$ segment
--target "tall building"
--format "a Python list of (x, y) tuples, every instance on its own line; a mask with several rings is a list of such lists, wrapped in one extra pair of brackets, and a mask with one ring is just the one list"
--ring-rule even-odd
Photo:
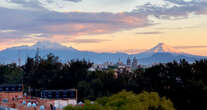
[(132, 67), (134, 69), (136, 69), (138, 65), (138, 61), (137, 61), (136, 57), (133, 58)]
[(127, 63), (126, 62), (127, 66), (131, 66), (131, 60), (128, 56)]
[(120, 57), (117, 63), (118, 67), (119, 66), (123, 65), (123, 62), (122, 64)]

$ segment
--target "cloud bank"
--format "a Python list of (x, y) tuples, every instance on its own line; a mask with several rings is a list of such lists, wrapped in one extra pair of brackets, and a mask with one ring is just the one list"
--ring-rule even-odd
[(99, 43), (107, 41), (108, 41), (110, 40), (97, 39), (78, 39), (70, 41), (73, 43), (78, 43), (76, 44), (83, 43)]
[[(115, 13), (105, 12), (61, 12), (51, 11), (43, 6), (45, 2), (46, 3), (52, 3), (57, 2), (54, 0), (12, 0), (11, 2), (22, 6), (23, 7), (35, 9), (36, 10), (18, 9), (0, 8), (0, 12), (2, 15), (0, 18), (0, 37), (1, 41), (9, 40), (13, 39), (17, 40), (26, 39), (48, 39), (48, 37), (62, 35), (70, 37), (77, 36), (87, 35), (106, 34), (111, 33), (138, 28), (142, 28), (148, 26), (153, 25), (153, 23), (149, 16), (154, 16), (160, 19), (185, 18), (190, 14), (203, 15), (207, 14), (207, 0), (194, 0), (190, 1), (178, 0), (163, 0), (167, 3), (173, 4), (173, 6), (166, 5), (164, 6), (159, 6), (148, 3), (144, 5), (139, 6), (134, 10), (130, 12)], [(163, 32), (144, 32), (136, 34), (146, 34), (144, 35), (153, 34), (160, 34)], [(76, 3), (81, 2), (81, 0), (61, 0), (63, 1)], [(5, 31), (7, 30), (16, 30), (14, 31)]]
[(150, 32), (138, 32), (135, 34), (148, 35), (153, 35), (158, 34), (162, 34), (163, 32), (156, 31), (152, 31)]
[[(12, 9), (0, 8), (0, 13), (4, 13), (4, 16), (0, 17), (0, 30), (14, 30), (18, 31), (15, 34), (18, 34), (18, 36), (25, 38), (25, 36), (32, 34), (39, 33), (41, 33), (46, 37), (54, 35), (66, 35), (69, 37), (74, 36), (87, 35), (100, 34), (104, 34), (116, 32), (124, 30), (135, 29), (133, 28), (144, 27), (150, 25), (151, 25), (146, 16), (138, 15), (140, 14), (128, 13), (91, 13), (73, 12), (63, 13), (44, 10), (40, 11), (15, 10)], [(5, 39), (7, 38), (11, 38), (15, 36), (17, 36), (12, 33), (7, 33), (7, 35), (3, 34), (5, 35), (0, 34), (0, 38), (4, 37)]]
[(194, 0), (190, 1), (178, 0), (163, 0), (170, 3), (172, 3), (175, 5), (170, 7), (169, 5), (161, 6), (156, 6), (150, 3), (144, 4), (146, 5), (138, 6), (136, 7), (138, 8), (133, 11), (136, 12), (140, 14), (147, 15), (145, 16), (150, 15), (154, 16), (158, 18), (165, 19), (176, 18), (180, 18), (178, 17), (184, 18), (188, 17), (189, 14), (204, 15), (206, 15), (207, 13), (207, 1), (205, 0)]

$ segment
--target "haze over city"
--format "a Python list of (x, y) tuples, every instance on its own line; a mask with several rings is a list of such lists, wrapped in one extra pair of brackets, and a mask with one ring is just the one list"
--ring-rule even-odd
[(151, 48), (161, 42), (163, 42), (183, 52), (196, 55), (207, 56), (207, 30), (206, 32), (207, 26), (207, 0), (0, 0), (0, 11), (1, 15), (0, 20), (0, 50), (2, 50), (10, 47), (26, 45), (32, 45), (39, 41), (47, 41), (56, 42), (66, 46), (71, 46), (79, 50), (82, 50), (98, 52), (125, 52), (130, 54), (143, 52)]

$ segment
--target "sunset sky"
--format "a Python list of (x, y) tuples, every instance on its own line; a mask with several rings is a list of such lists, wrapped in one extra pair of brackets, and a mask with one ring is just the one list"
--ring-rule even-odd
[(207, 56), (207, 0), (0, 0), (0, 50), (10, 47), (24, 45), (31, 45), (39, 41), (47, 40), (60, 43), (67, 46), (71, 46), (77, 49), (99, 52), (115, 52), (138, 53), (150, 48), (161, 42), (163, 42), (184, 52), (199, 55)]

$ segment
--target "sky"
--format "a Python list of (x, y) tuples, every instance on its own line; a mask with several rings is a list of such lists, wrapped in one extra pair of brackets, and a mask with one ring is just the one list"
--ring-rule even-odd
[(183, 52), (198, 55), (207, 56), (207, 0), (0, 0), (0, 50), (14, 46), (31, 45), (39, 41), (43, 41), (47, 40), (53, 42), (57, 42), (67, 46), (71, 46), (77, 49), (98, 52), (115, 52), (138, 53), (150, 48), (161, 42), (163, 42)]

